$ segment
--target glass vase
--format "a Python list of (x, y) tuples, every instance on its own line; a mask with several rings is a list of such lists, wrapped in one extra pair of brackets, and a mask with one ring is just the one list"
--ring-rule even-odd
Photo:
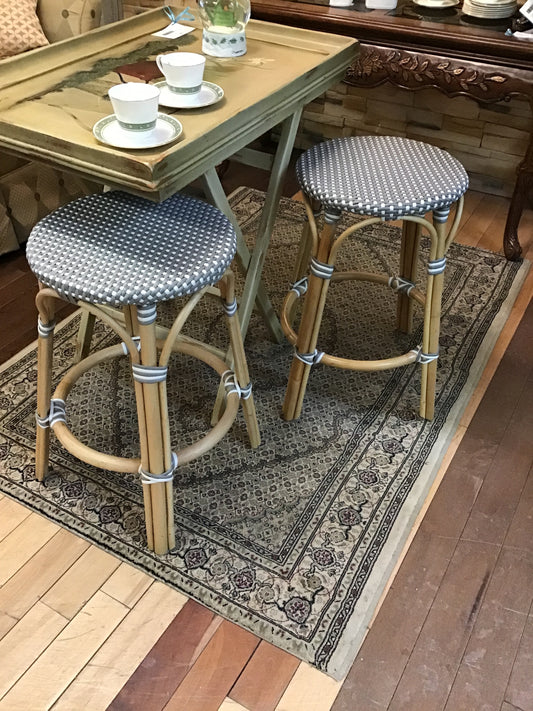
[(250, 17), (250, 0), (198, 0), (203, 28), (203, 39), (202, 50), (204, 54), (217, 57), (236, 57), (246, 54), (246, 46), (245, 27)]

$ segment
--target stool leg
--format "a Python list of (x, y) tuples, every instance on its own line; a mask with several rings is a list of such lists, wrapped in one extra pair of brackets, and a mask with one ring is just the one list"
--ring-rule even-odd
[[(143, 489), (148, 546), (158, 554), (164, 554), (175, 545), (175, 538), (173, 512), (173, 492), (172, 481), (157, 482), (157, 476), (165, 473), (171, 466), (172, 456), (169, 445), (170, 439), (168, 420), (166, 409), (166, 397), (160, 395), (165, 386), (166, 374), (161, 382), (141, 382), (141, 395), (138, 399), (138, 411), (141, 446), (141, 468), (153, 478), (150, 483), (143, 482)], [(141, 346), (140, 358), (142, 367), (149, 368), (157, 368), (158, 360), (155, 325), (156, 311), (155, 307), (137, 307), (137, 313)]]
[[(422, 350), (426, 354), (437, 354), (439, 349), (441, 306), (444, 277), (444, 264), (438, 273), (433, 273), (428, 268), (428, 275), (426, 295), (426, 308), (424, 320), (424, 326)], [(437, 358), (422, 364), (421, 385), (420, 416), (430, 421), (434, 417), (437, 363)], [(434, 216), (434, 222), (437, 235), (437, 245), (434, 260), (437, 261), (443, 258), (445, 254), (446, 234), (446, 222), (436, 221)]]
[[(296, 282), (308, 273), (310, 255), (312, 246), (312, 239), (311, 224), (309, 220), (306, 220), (302, 229), (297, 257), (293, 273), (293, 282)], [(315, 220), (320, 215), (321, 205), (317, 200), (311, 200), (310, 204), (312, 208)]]
[[(234, 293), (234, 275), (229, 269), (219, 283), (225, 304), (226, 313), (235, 373), (240, 388), (246, 388), (250, 383), (249, 373), (244, 348)], [(260, 443), (260, 436), (253, 395), (250, 391), (250, 396), (242, 398), (242, 406), (251, 447), (256, 448)]]
[[(39, 312), (38, 326), (37, 387), (37, 419), (44, 421), (48, 417), (50, 408), (53, 358), (53, 346), (55, 303), (55, 299), (40, 291), (36, 298), (36, 305)], [(43, 426), (38, 423), (36, 429), (36, 445), (35, 462), (36, 478), (41, 482), (48, 473), (49, 459), (50, 425)]]
[[(305, 354), (314, 352), (317, 342), (329, 283), (329, 279), (322, 279), (311, 272), (308, 285), (308, 289), (305, 295), (300, 325), (296, 345), (296, 351), (301, 354)], [(292, 362), (282, 412), (284, 419), (289, 420), (295, 419), (300, 416), (311, 366), (298, 358), (295, 353)], [(337, 215), (335, 219), (327, 219), (319, 237), (317, 260), (323, 263), (328, 263), (337, 221), (341, 215)]]
[[(402, 227), (402, 236), (400, 256), (400, 265), (399, 276), (404, 279), (416, 284), (417, 270), (417, 262), (420, 242), (421, 230), (420, 224), (404, 219)], [(406, 293), (399, 293), (397, 299), (397, 328), (401, 331), (408, 334), (412, 333), (413, 317), (413, 310), (414, 304), (412, 299)]]

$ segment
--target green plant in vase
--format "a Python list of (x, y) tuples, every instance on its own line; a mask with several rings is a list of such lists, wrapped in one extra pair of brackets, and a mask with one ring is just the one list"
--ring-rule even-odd
[(231, 57), (240, 56), (246, 53), (245, 27), (250, 17), (250, 0), (199, 0), (200, 15), (203, 23), (203, 40), (202, 51), (207, 55), (222, 57)]

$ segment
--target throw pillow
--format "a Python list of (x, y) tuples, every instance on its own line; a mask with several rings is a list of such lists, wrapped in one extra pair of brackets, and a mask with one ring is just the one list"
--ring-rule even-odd
[(44, 34), (36, 12), (37, 0), (0, 0), (0, 58), (11, 56), (38, 47), (49, 44), (48, 40)]

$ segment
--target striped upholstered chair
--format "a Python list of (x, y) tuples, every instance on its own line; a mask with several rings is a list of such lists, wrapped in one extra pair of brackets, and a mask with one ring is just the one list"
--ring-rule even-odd
[[(463, 195), (468, 186), (468, 177), (462, 165), (445, 151), (431, 145), (399, 137), (379, 136), (362, 136), (335, 139), (316, 145), (300, 156), (297, 166), (297, 175), (304, 197), (308, 221), (303, 233), (296, 269), (295, 284), (284, 301), (282, 320), (284, 332), (295, 347), (283, 409), (284, 417), (290, 420), (300, 415), (311, 366), (318, 362), (340, 368), (363, 371), (384, 370), (420, 362), (422, 370), (420, 416), (433, 419), (440, 324), (441, 299), (447, 251), (457, 231), (462, 211)], [(408, 334), (412, 327), (413, 299), (424, 306), (423, 338), (419, 347), (396, 357), (367, 360), (341, 358), (318, 351), (317, 346), (329, 282), (354, 279), (387, 284), (398, 292), (398, 328)], [(339, 249), (346, 239), (357, 236), (357, 232), (374, 222), (403, 220), (399, 275), (354, 272), (335, 272), (335, 264)], [(425, 295), (415, 286), (420, 239), (424, 231), (429, 236), (430, 244)], [(344, 210), (365, 217), (336, 236), (336, 227)], [(295, 300), (304, 293), (305, 297), (298, 334), (292, 325)], [(316, 219), (324, 212), (323, 228), (319, 230)], [(450, 226), (448, 220), (452, 206), (457, 203)]]

